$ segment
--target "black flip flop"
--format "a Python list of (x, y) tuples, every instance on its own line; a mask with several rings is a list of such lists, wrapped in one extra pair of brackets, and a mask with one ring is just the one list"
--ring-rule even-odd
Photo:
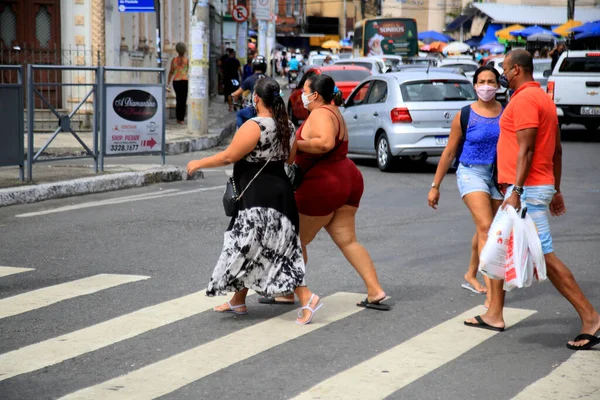
[(259, 297), (258, 302), (261, 304), (280, 305), (294, 305), (296, 301), (279, 301), (274, 298), (268, 297)]
[(482, 316), (474, 316), (475, 320), (479, 323), (473, 323), (466, 321), (464, 321), (464, 325), (472, 327), (476, 327), (478, 328), (485, 329), (498, 332), (502, 332), (506, 329), (505, 328), (495, 327), (488, 324), (480, 317)]
[(593, 335), (587, 334), (580, 334), (572, 341), (576, 342), (582, 340), (586, 340), (590, 341), (586, 344), (581, 346), (575, 346), (568, 343), (566, 345), (567, 348), (573, 350), (577, 351), (582, 350), (587, 350), (599, 344), (600, 344), (600, 337), (597, 337)]
[(380, 302), (384, 300), (382, 300), (378, 302), (369, 302), (367, 297), (365, 300), (357, 304), (357, 306), (367, 308), (373, 309), (381, 311), (388, 311), (391, 309), (391, 305), (383, 304)]

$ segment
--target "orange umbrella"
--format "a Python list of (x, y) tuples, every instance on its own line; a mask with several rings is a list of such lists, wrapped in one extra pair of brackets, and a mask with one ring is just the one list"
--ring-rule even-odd
[(430, 51), (433, 52), (442, 52), (443, 50), (448, 44), (443, 42), (435, 41), (437, 42), (433, 42), (429, 45), (430, 47)]

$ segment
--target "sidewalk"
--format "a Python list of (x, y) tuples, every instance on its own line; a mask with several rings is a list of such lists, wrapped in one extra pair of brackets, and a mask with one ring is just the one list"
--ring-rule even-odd
[[(20, 182), (18, 167), (0, 167), (0, 207), (46, 200), (143, 186), (155, 183), (200, 178), (204, 175), (200, 172), (189, 178), (184, 167), (178, 166), (164, 166), (140, 163), (136, 164), (116, 165), (107, 161), (103, 172), (95, 173), (93, 169), (93, 160), (89, 158), (82, 163), (75, 161), (42, 162), (33, 164), (33, 182)], [(222, 102), (222, 97), (216, 97), (209, 105), (209, 134), (201, 137), (190, 135), (187, 131), (187, 125), (179, 125), (173, 120), (168, 120), (166, 129), (167, 155), (173, 155), (213, 148), (227, 142), (235, 131), (235, 113), (227, 112), (227, 105)], [(70, 133), (61, 132), (53, 141), (41, 157), (52, 158), (85, 154), (82, 147)], [(34, 136), (34, 148), (37, 152), (52, 135), (37, 132)], [(92, 149), (92, 133), (79, 133), (80, 138)]]
[[(215, 147), (226, 137), (234, 133), (235, 129), (235, 113), (228, 112), (227, 105), (223, 103), (222, 96), (218, 96), (209, 103), (209, 132), (208, 136), (198, 137), (187, 132), (187, 125), (178, 125), (174, 119), (167, 120), (166, 129), (166, 148), (168, 156)], [(84, 155), (85, 151), (71, 133), (61, 131), (44, 152), (41, 157), (53, 158), (74, 155)], [(50, 137), (52, 132), (47, 133), (34, 133), (34, 151), (41, 149)], [(91, 132), (76, 132), (82, 140), (91, 150), (93, 145), (93, 136)], [(27, 152), (27, 132), (25, 138), (25, 149)]]

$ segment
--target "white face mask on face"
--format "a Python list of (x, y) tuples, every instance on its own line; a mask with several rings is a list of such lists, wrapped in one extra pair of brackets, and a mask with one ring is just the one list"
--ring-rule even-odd
[(498, 88), (488, 85), (481, 85), (476, 88), (476, 91), (478, 96), (481, 100), (486, 102), (491, 100), (495, 97), (497, 89)]
[(301, 97), (303, 104), (304, 108), (306, 108), (307, 109), (309, 104), (313, 101), (308, 99), (308, 97), (312, 95), (315, 92), (308, 94), (306, 94), (302, 93)]

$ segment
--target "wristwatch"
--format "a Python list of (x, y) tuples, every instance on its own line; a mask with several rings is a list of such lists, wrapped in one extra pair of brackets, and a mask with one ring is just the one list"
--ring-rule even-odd
[(431, 188), (434, 188), (439, 189), (439, 185), (436, 185), (434, 181), (433, 183), (432, 181)]
[(514, 186), (512, 190), (512, 192), (515, 192), (521, 196), (522, 196), (524, 192), (524, 188), (519, 186)]

